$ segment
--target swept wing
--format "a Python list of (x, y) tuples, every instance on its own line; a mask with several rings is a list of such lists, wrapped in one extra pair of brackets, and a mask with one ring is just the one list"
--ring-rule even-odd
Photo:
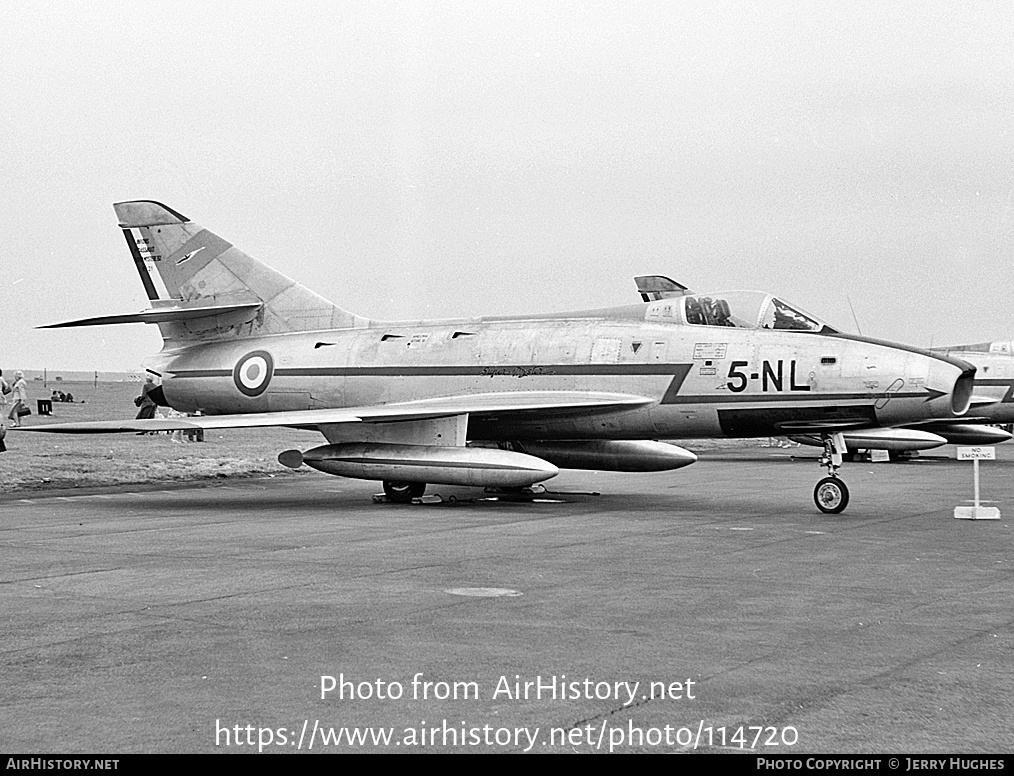
[(523, 415), (532, 420), (544, 414), (556, 417), (562, 413), (577, 412), (584, 414), (603, 413), (649, 405), (656, 401), (651, 398), (629, 394), (569, 391), (526, 391), (442, 397), (370, 406), (203, 416), (181, 416), (177, 418), (137, 420), (129, 419), (72, 423), (57, 423), (25, 427), (25, 431), (86, 434), (264, 427), (286, 427), (314, 429), (327, 425), (359, 423), (392, 423), (450, 417), (466, 414), (479, 420), (487, 416)]

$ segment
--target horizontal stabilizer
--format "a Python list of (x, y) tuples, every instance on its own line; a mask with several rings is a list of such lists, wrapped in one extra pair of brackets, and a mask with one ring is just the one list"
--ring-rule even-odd
[(653, 399), (637, 395), (570, 391), (526, 391), (444, 397), (392, 404), (361, 407), (200, 416), (141, 420), (129, 419), (72, 423), (41, 424), (19, 429), (24, 431), (85, 434), (265, 427), (287, 427), (313, 429), (335, 424), (362, 423), (391, 423), (468, 414), (479, 417), (493, 414), (500, 416), (517, 414), (532, 415), (548, 414), (554, 416), (564, 412), (589, 412), (631, 409), (653, 403)]
[(94, 317), (41, 326), (36, 328), (61, 328), (132, 323), (146, 323), (151, 324), (192, 321), (203, 318), (210, 318), (234, 313), (245, 314), (248, 320), (252, 320), (263, 305), (260, 301), (251, 303), (211, 306), (189, 307), (170, 307), (145, 310), (137, 313)]

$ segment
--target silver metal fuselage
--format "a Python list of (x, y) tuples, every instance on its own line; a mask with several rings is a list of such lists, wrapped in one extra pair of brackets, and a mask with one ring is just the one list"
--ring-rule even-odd
[[(602, 413), (565, 412), (552, 417), (471, 418), (467, 437), (477, 440), (643, 439), (773, 435), (847, 419), (865, 419), (869, 425), (889, 425), (960, 414), (967, 405), (971, 378), (968, 365), (947, 356), (842, 335), (700, 326), (644, 320), (644, 306), (618, 308), (604, 315), (382, 323), (360, 328), (294, 333), (197, 344), (161, 353), (157, 365), (167, 402), (177, 410), (208, 415), (367, 406), (447, 396), (527, 391), (597, 391), (651, 397), (654, 404)], [(239, 390), (235, 369), (250, 353), (267, 353), (272, 366), (263, 391), (254, 397)]]

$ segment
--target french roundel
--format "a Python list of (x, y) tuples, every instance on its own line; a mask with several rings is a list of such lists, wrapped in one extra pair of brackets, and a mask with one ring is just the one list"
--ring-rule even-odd
[(233, 371), (233, 377), (236, 387), (244, 394), (251, 397), (258, 396), (266, 390), (273, 373), (273, 359), (267, 351), (254, 351), (242, 357), (237, 364)]

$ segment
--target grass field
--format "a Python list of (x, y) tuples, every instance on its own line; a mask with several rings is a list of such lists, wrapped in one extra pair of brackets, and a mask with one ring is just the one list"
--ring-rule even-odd
[[(315, 433), (280, 428), (276, 429), (248, 429), (206, 432), (204, 443), (193, 443), (165, 434), (139, 436), (132, 434), (71, 435), (25, 433), (11, 429), (5, 438), (7, 452), (0, 454), (0, 492), (266, 475), (295, 476), (300, 474), (277, 463), (277, 454), (284, 449), (304, 449), (324, 443), (323, 437)], [(31, 415), (24, 420), (24, 426), (37, 426), (49, 422), (65, 422), (133, 418), (137, 410), (132, 401), (140, 392), (139, 383), (67, 382), (51, 383), (44, 389), (41, 382), (29, 383)], [(38, 417), (36, 399), (49, 397), (54, 387), (73, 394), (75, 403), (54, 403), (52, 418)]]
[[(30, 490), (213, 479), (229, 477), (320, 475), (304, 467), (295, 472), (278, 464), (277, 453), (290, 448), (306, 449), (326, 442), (319, 433), (280, 428), (206, 431), (204, 443), (194, 443), (166, 434), (140, 436), (133, 434), (66, 435), (26, 433), (12, 429), (6, 436), (7, 453), (0, 453), (0, 493)], [(26, 427), (50, 423), (133, 418), (137, 411), (132, 399), (141, 392), (138, 382), (51, 382), (47, 387), (35, 380), (29, 386), (33, 414), (23, 421)], [(678, 444), (695, 452), (771, 444), (767, 438), (743, 440), (677, 440)], [(38, 417), (36, 399), (49, 397), (54, 387), (73, 394), (75, 403), (54, 403), (52, 417)]]

